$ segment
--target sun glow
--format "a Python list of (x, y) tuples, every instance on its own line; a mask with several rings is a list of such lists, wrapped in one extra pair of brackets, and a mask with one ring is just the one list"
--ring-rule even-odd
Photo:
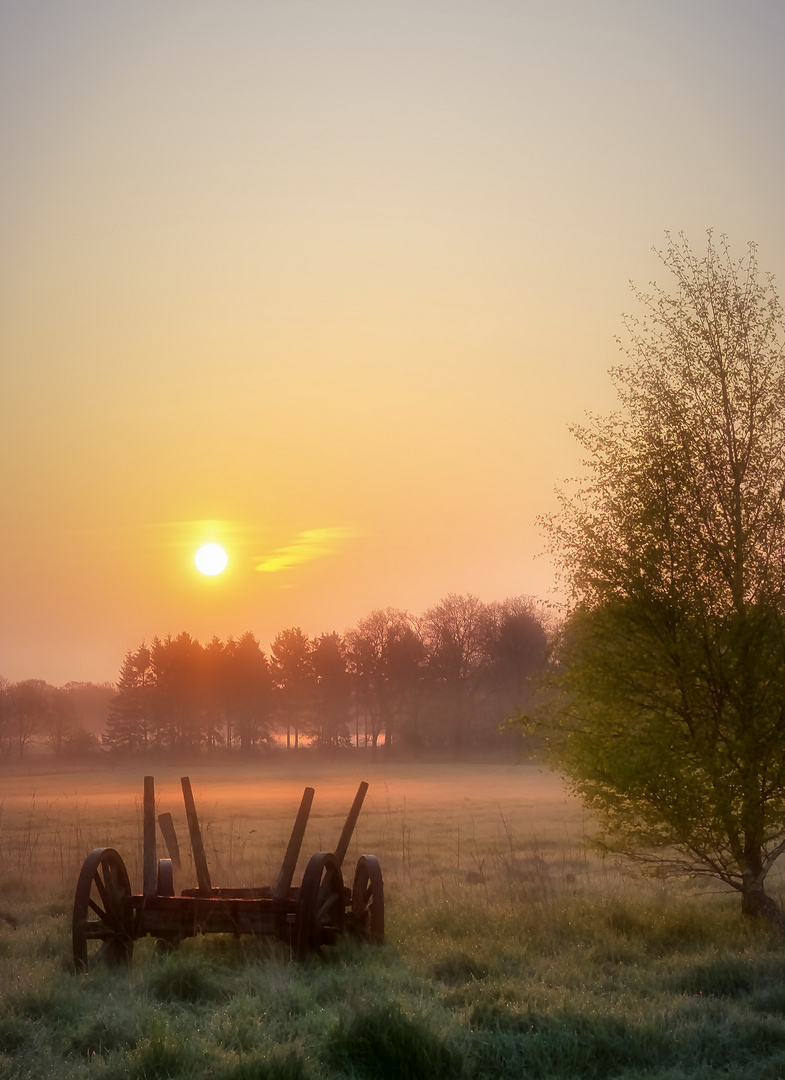
[(213, 576), (220, 574), (226, 568), (228, 560), (226, 552), (219, 544), (209, 543), (202, 546), (196, 553), (195, 562), (198, 570), (204, 575)]

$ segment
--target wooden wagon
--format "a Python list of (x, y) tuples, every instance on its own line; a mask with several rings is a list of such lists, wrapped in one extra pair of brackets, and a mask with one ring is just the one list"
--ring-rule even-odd
[(276, 883), (270, 887), (248, 888), (217, 887), (212, 885), (189, 777), (181, 779), (197, 885), (174, 895), (174, 867), (179, 865), (179, 848), (171, 814), (161, 814), (157, 819), (170, 857), (157, 857), (154, 777), (144, 777), (143, 824), (143, 888), (141, 894), (133, 894), (125, 864), (115, 848), (95, 848), (85, 860), (76, 885), (72, 930), (74, 965), (83, 973), (97, 964), (130, 964), (135, 940), (151, 934), (163, 948), (174, 948), (185, 938), (207, 933), (271, 935), (287, 944), (297, 959), (320, 951), (348, 931), (371, 943), (381, 943), (384, 935), (383, 879), (378, 859), (372, 855), (360, 855), (350, 889), (344, 884), (342, 867), (369, 784), (361, 782), (334, 851), (314, 853), (308, 861), (300, 887), (292, 885), (315, 790), (306, 786)]

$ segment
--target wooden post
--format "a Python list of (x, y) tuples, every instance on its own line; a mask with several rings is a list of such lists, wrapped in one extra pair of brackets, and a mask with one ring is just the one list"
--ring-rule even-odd
[(304, 792), (281, 868), (275, 890), (274, 897), (276, 901), (283, 902), (287, 900), (303, 839), (314, 795), (314, 788), (306, 787)]
[(155, 818), (155, 807), (154, 778), (150, 776), (144, 776), (143, 818), (143, 894), (145, 898), (154, 897), (157, 892), (157, 864)]
[(209, 893), (211, 889), (211, 882), (200, 830), (189, 777), (182, 777), (181, 781), (195, 867), (199, 891)]
[(349, 846), (364, 800), (369, 784), (363, 780), (359, 786), (334, 853), (339, 868), (342, 864)]
[(158, 822), (174, 869), (179, 871), (181, 868), (181, 862), (178, 842), (171, 814), (169, 812), (158, 815)]

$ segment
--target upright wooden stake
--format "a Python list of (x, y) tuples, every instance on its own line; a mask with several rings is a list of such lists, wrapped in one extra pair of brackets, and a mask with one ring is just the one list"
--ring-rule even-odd
[(334, 853), (339, 867), (342, 865), (352, 837), (369, 785), (363, 780), (359, 786)]
[(209, 893), (211, 889), (211, 883), (201, 834), (189, 777), (182, 777), (181, 781), (194, 861), (199, 891)]
[(166, 845), (168, 853), (173, 865), (174, 869), (179, 871), (181, 868), (181, 862), (178, 841), (171, 814), (167, 812), (158, 815), (158, 823)]
[(143, 818), (143, 894), (145, 898), (154, 897), (157, 892), (157, 865), (154, 778), (152, 776), (144, 776)]
[(282, 902), (287, 900), (303, 839), (314, 795), (314, 789), (306, 786), (299, 808), (279, 875), (274, 894), (275, 900)]

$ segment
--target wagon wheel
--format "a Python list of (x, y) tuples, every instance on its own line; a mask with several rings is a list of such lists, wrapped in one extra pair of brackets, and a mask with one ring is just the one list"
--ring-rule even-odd
[(321, 955), (322, 946), (334, 943), (344, 928), (344, 891), (341, 870), (333, 854), (321, 852), (313, 855), (307, 864), (297, 902), (294, 933), (295, 954), (301, 960), (311, 951)]
[(119, 854), (112, 848), (96, 848), (88, 856), (83, 865), (76, 887), (72, 927), (73, 957), (77, 971), (84, 972), (99, 964), (114, 966), (131, 963), (134, 937), (134, 920), (130, 903), (131, 889), (127, 871)]
[(384, 899), (382, 874), (378, 858), (372, 855), (361, 855), (357, 864), (352, 891), (351, 908), (354, 932), (364, 940), (374, 944), (382, 944), (384, 939)]

